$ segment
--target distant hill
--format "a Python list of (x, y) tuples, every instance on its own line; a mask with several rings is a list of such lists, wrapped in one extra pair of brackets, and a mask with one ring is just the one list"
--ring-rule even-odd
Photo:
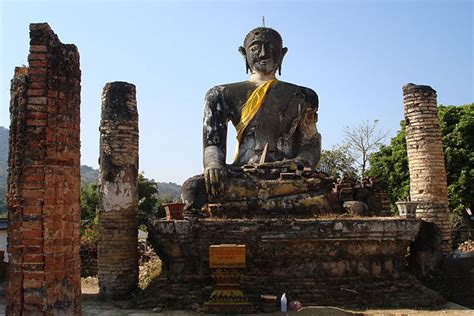
[[(8, 173), (7, 171), (8, 157), (8, 143), (9, 133), (8, 129), (0, 126), (0, 218), (5, 211), (6, 213), (6, 195), (7, 177)], [(181, 186), (171, 182), (157, 182), (159, 194), (161, 196), (172, 200), (180, 196)], [(93, 168), (85, 165), (81, 165), (81, 184), (98, 183), (99, 170)]]
[(7, 173), (8, 155), (8, 143), (9, 133), (8, 129), (0, 126), (0, 217), (4, 216), (6, 209), (6, 188), (8, 172)]
[(179, 197), (180, 197), (181, 187), (181, 186), (171, 182), (157, 182), (158, 188), (158, 194), (163, 197), (169, 198), (169, 199), (173, 200)]
[[(157, 184), (159, 195), (165, 198), (173, 200), (180, 196), (181, 186), (175, 183), (171, 182), (157, 182)], [(81, 183), (84, 184), (97, 183), (99, 175), (99, 170), (93, 168), (85, 165), (81, 165)]]
[(83, 165), (82, 164), (80, 168), (81, 176), (81, 184), (85, 184), (96, 183), (98, 182), (99, 172), (100, 171), (89, 166)]

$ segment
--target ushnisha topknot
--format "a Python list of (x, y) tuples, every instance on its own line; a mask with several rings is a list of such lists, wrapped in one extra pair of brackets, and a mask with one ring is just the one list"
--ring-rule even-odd
[(246, 36), (244, 40), (244, 47), (250, 41), (262, 33), (266, 33), (268, 34), (275, 39), (280, 42), (280, 43), (283, 48), (283, 43), (281, 35), (275, 30), (271, 28), (265, 27), (259, 27), (252, 29)]

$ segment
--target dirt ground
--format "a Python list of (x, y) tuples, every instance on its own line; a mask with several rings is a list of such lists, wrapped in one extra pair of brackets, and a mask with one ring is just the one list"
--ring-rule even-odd
[[(82, 313), (83, 316), (141, 316), (164, 315), (171, 315), (175, 316), (200, 315), (200, 314), (192, 311), (188, 311), (176, 310), (178, 311), (156, 309), (152, 310), (134, 310), (127, 306), (127, 302), (117, 302), (103, 301), (98, 298), (98, 282), (97, 278), (91, 277), (82, 278), (81, 283), (83, 296)], [(443, 309), (435, 311), (406, 309), (367, 310), (362, 312), (358, 311), (345, 310), (331, 307), (309, 306), (304, 308), (297, 312), (290, 312), (286, 315), (310, 316), (315, 315), (346, 316), (346, 315), (391, 316), (420, 315), (428, 315), (432, 316), (439, 315), (474, 315), (474, 310), (469, 309), (453, 303), (448, 303)], [(4, 291), (5, 283), (0, 283), (0, 315), (5, 315), (5, 302)], [(284, 314), (279, 313), (255, 314), (256, 315), (276, 315), (280, 316)]]
[[(125, 302), (119, 302), (113, 303), (109, 302), (105, 302), (98, 300), (97, 295), (99, 291), (98, 283), (98, 279), (93, 277), (82, 278), (81, 283), (84, 303), (83, 310), (83, 315), (160, 315), (197, 315), (201, 314), (191, 311), (176, 311), (156, 309), (154, 310), (130, 310)], [(331, 307), (311, 306), (305, 307), (297, 312), (288, 312), (289, 315), (296, 314), (301, 316), (320, 315), (329, 315), (336, 316), (355, 315), (386, 316), (425, 315), (474, 315), (474, 310), (452, 303), (448, 303), (443, 309), (434, 311), (409, 309), (393, 309), (357, 311), (347, 310)], [(280, 313), (256, 314), (259, 315), (283, 315)]]

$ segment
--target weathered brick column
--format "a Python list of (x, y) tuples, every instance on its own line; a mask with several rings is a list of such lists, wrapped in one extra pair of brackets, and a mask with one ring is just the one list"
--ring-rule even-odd
[(417, 211), (417, 217), (435, 224), (439, 230), (441, 251), (446, 255), (451, 254), (451, 236), (448, 203), (447, 184), (442, 138), (437, 112), (437, 92), (428, 86), (408, 84), (403, 87), (404, 103), (404, 110), (406, 125), (406, 138), (410, 177), (410, 194), (412, 200), (420, 202)]
[(9, 263), (6, 293), (7, 300), (6, 313), (12, 315), (68, 315), (81, 315), (80, 260), (79, 253), (80, 241), (80, 81), (79, 55), (76, 46), (62, 44), (48, 24), (30, 24), (30, 40), (29, 67), (15, 68), (15, 74), (12, 81), (10, 110), (11, 116), (8, 169), (8, 243)]
[(138, 144), (139, 140), (138, 127), (138, 117), (134, 85), (124, 82), (114, 82), (105, 84), (102, 97), (102, 113), (100, 129), (100, 175), (99, 182), (100, 200), (99, 223), (98, 264), (98, 273), (100, 292), (103, 297), (117, 298), (124, 297), (136, 288), (138, 280), (137, 223), (138, 196), (137, 191), (138, 159)]

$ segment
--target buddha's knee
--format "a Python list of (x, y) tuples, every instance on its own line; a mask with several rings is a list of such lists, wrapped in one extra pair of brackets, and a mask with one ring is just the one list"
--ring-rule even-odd
[(181, 190), (181, 196), (186, 206), (187, 209), (200, 209), (208, 200), (206, 191), (205, 186), (205, 182), (204, 177), (201, 173), (201, 175), (194, 176), (186, 180), (183, 184)]

